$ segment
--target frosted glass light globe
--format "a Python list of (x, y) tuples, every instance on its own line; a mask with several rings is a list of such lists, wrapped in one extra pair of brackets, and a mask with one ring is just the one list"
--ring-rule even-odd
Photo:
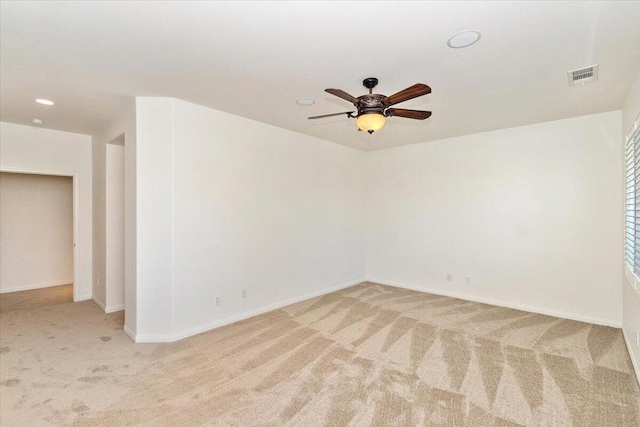
[(375, 113), (369, 113), (358, 116), (356, 123), (359, 128), (364, 131), (371, 132), (380, 130), (384, 126), (386, 119), (383, 114)]

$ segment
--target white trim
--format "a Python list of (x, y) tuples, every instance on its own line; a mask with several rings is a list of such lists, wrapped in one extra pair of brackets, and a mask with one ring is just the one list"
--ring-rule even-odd
[(77, 241), (79, 238), (79, 205), (80, 201), (79, 196), (79, 173), (75, 172), (61, 171), (45, 169), (30, 168), (20, 168), (1, 166), (0, 172), (57, 176), (72, 177), (72, 187), (73, 205), (72, 210), (73, 232), (73, 252), (72, 256), (73, 268), (73, 278), (69, 283), (73, 283), (73, 301), (76, 302), (91, 299), (91, 294), (87, 297), (82, 297), (78, 295), (77, 282), (79, 277), (78, 248)]
[(74, 302), (78, 302), (92, 300), (92, 296), (91, 294), (87, 294), (85, 295), (81, 295), (76, 297), (74, 294), (73, 301)]
[(632, 364), (635, 372), (636, 377), (639, 383), (640, 383), (640, 368), (636, 362), (635, 353), (626, 333), (624, 328), (622, 328), (623, 335)]
[(129, 327), (125, 325), (123, 329), (126, 335), (130, 337), (134, 342), (138, 342), (136, 340), (136, 335)]
[(221, 319), (171, 334), (159, 335), (142, 335), (133, 333), (130, 329), (128, 333), (125, 325), (125, 332), (137, 343), (145, 343), (172, 342), (192, 336), (255, 316), (287, 306), (303, 301), (330, 293), (356, 285), (366, 281), (363, 279), (359, 279), (318, 291), (295, 297), (273, 304)]
[(60, 171), (45, 169), (32, 169), (18, 168), (2, 166), (0, 169), (1, 172), (18, 173), (26, 174), (47, 175), (60, 176), (64, 176), (71, 177), (77, 175), (77, 173), (65, 171)]
[(96, 297), (95, 296), (91, 299), (101, 308), (101, 310), (106, 312), (106, 308), (105, 304)]
[(105, 308), (105, 313), (111, 313), (120, 311), (124, 310), (124, 304), (120, 304), (116, 305), (108, 306)]
[(107, 306), (101, 301), (95, 297), (92, 297), (93, 301), (107, 314), (115, 312), (124, 310), (124, 305), (122, 304), (110, 306)]
[(379, 279), (370, 278), (366, 281), (374, 283), (428, 293), (456, 298), (469, 301), (483, 303), (535, 313), (572, 320), (619, 328), (621, 328), (621, 323), (615, 322), (605, 319), (586, 316), (579, 314), (556, 310), (551, 310), (537, 307), (514, 303), (502, 300), (472, 296), (470, 295), (411, 285)]
[(640, 287), (638, 286), (640, 283), (640, 278), (636, 275), (634, 271), (630, 269), (628, 263), (627, 265), (625, 261), (625, 278), (627, 283), (633, 291), (634, 295), (640, 299)]
[(72, 284), (74, 279), (64, 280), (44, 283), (23, 285), (7, 288), (0, 290), (0, 294), (30, 290), (59, 286)]

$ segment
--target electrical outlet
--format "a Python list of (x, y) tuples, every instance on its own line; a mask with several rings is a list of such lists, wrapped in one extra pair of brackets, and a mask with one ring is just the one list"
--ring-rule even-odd
[(351, 269), (351, 266), (348, 265), (346, 268), (346, 273), (349, 273)]
[(447, 273), (446, 278), (447, 281), (450, 282), (453, 280), (452, 275), (451, 273)]
[(220, 298), (221, 297), (217, 296), (215, 298), (215, 305), (220, 305)]
[(471, 280), (470, 276), (466, 276), (465, 279), (465, 284), (469, 285), (471, 284)]
[(97, 287), (100, 287), (100, 278), (97, 278)]
[(242, 289), (241, 293), (241, 297), (244, 298), (248, 297), (247, 296), (247, 289)]

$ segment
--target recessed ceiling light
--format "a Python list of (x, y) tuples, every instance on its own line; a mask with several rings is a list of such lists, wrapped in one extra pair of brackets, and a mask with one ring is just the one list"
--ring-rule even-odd
[(315, 102), (314, 100), (307, 98), (301, 98), (296, 101), (297, 104), (301, 106), (309, 106), (314, 104)]
[(32, 120), (31, 120), (33, 124), (37, 125), (41, 125), (43, 124), (43, 120), (38, 118), (32, 118)]
[(55, 104), (53, 101), (46, 99), (42, 98), (38, 98), (34, 100), (36, 101), (36, 102), (43, 105), (52, 106)]
[(452, 48), (462, 48), (467, 47), (475, 43), (479, 40), (481, 36), (480, 32), (473, 30), (465, 30), (455, 34), (448, 40), (447, 45)]

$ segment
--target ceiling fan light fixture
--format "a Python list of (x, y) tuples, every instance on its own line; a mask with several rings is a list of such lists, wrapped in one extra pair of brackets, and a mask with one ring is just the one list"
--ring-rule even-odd
[(326, 92), (351, 103), (357, 108), (357, 115), (350, 111), (313, 116), (307, 119), (319, 119), (337, 116), (345, 115), (349, 118), (356, 118), (356, 124), (359, 130), (368, 132), (370, 134), (381, 129), (385, 125), (386, 117), (402, 117), (410, 119), (421, 120), (429, 118), (433, 114), (429, 111), (413, 110), (391, 107), (403, 102), (431, 93), (431, 88), (425, 84), (421, 83), (417, 83), (390, 96), (372, 93), (373, 88), (377, 85), (379, 79), (371, 77), (364, 80), (362, 85), (369, 89), (368, 94), (355, 97), (339, 89), (331, 88), (325, 89)]
[(381, 129), (384, 125), (386, 121), (385, 116), (379, 113), (366, 113), (358, 116), (356, 120), (356, 124), (360, 130), (369, 132), (370, 134)]

